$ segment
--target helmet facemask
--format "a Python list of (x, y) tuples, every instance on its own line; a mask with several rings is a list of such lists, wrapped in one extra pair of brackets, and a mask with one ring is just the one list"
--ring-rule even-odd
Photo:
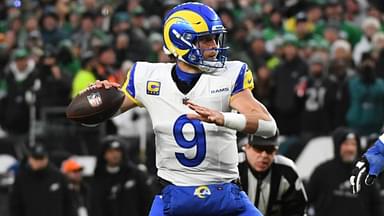
[[(194, 66), (195, 66), (204, 72), (212, 72), (219, 68), (223, 68), (227, 59), (227, 53), (228, 47), (225, 46), (225, 31), (214, 33), (208, 33), (200, 34), (196, 37), (196, 41), (192, 45), (191, 51), (185, 55), (182, 59), (187, 60), (185, 62)], [(201, 48), (199, 40), (205, 40), (206, 37), (212, 37), (213, 35), (216, 46), (215, 48)], [(204, 57), (205, 52), (210, 52), (215, 51), (215, 56), (208, 58)]]

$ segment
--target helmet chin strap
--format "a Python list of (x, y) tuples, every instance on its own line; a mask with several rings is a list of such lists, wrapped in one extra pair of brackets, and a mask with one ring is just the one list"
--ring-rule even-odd
[[(198, 68), (201, 71), (207, 73), (211, 73), (215, 72), (218, 68), (220, 68), (224, 67), (224, 63), (219, 61), (211, 61), (202, 59), (197, 63), (193, 63), (189, 62), (180, 56), (179, 59), (180, 59), (186, 63), (193, 66)], [(199, 56), (202, 58), (204, 58), (204, 51), (201, 50), (194, 45), (193, 46), (194, 50), (198, 53), (193, 54), (193, 55)], [(218, 51), (216, 54), (217, 57), (218, 53)], [(198, 58), (197, 56), (196, 58)]]
[(188, 62), (180, 56), (179, 55), (178, 60), (182, 61), (187, 64), (194, 67), (198, 68), (201, 71), (207, 73), (211, 73), (215, 72), (218, 68), (221, 68), (222, 63), (220, 62), (215, 62), (203, 61), (204, 64), (200, 64), (198, 65), (192, 64)]
[(196, 66), (202, 71), (207, 73), (211, 73), (215, 72), (218, 68), (223, 68), (221, 67), (222, 63), (220, 62), (216, 62), (203, 61), (204, 63), (205, 64), (201, 65)]

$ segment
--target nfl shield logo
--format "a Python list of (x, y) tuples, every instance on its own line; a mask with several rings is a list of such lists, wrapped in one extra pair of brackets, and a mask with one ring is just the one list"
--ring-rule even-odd
[(97, 107), (101, 105), (102, 103), (102, 101), (101, 96), (99, 92), (94, 92), (87, 96), (87, 99), (91, 107)]

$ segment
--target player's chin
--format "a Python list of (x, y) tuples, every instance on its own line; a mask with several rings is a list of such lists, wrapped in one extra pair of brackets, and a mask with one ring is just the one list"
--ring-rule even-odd
[(215, 51), (206, 51), (206, 53), (204, 53), (204, 56), (205, 60), (212, 61), (216, 61), (217, 59), (217, 52)]

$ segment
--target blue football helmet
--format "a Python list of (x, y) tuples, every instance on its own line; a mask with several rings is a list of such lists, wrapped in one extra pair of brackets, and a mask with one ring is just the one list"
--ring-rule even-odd
[[(224, 66), (227, 59), (227, 52), (228, 47), (225, 47), (224, 38), (226, 31), (220, 18), (213, 9), (208, 6), (201, 3), (189, 2), (176, 6), (168, 12), (164, 19), (163, 33), (164, 43), (164, 49), (167, 54), (171, 54), (178, 59), (196, 67), (205, 72), (211, 72)], [(217, 46), (214, 48), (216, 55), (214, 59), (204, 59), (204, 52), (208, 50), (199, 48), (197, 43), (198, 39), (213, 35)]]

